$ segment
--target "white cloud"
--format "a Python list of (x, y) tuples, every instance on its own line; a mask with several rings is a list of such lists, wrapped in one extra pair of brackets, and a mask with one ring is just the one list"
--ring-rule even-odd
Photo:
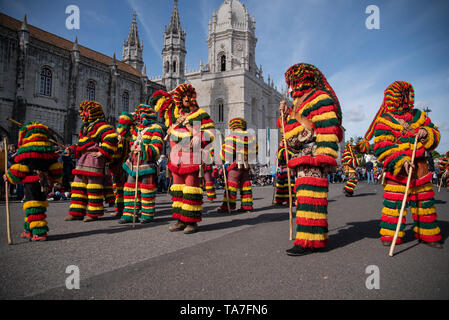
[(357, 106), (352, 108), (347, 111), (349, 112), (343, 113), (343, 118), (347, 120), (349, 122), (360, 122), (364, 120), (365, 120), (365, 111), (363, 106), (359, 105)]

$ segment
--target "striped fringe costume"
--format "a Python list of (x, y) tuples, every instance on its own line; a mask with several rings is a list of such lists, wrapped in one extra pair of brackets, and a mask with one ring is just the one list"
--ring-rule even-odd
[(27, 122), (19, 131), (19, 135), (18, 150), (14, 160), (16, 163), (12, 165), (6, 174), (8, 181), (13, 184), (24, 183), (25, 201), (23, 208), (25, 212), (24, 232), (21, 237), (29, 239), (33, 241), (46, 240), (49, 229), (46, 219), (46, 208), (48, 207), (47, 194), (43, 188), (44, 181), (48, 178), (48, 183), (62, 182), (63, 171), (61, 163), (57, 161), (59, 156), (55, 151), (48, 138), (51, 134), (49, 130), (46, 126), (36, 122)]
[[(277, 126), (281, 131), (280, 147), (279, 147), (277, 155), (278, 167), (276, 181), (275, 197), (274, 202), (277, 204), (281, 205), (285, 203), (289, 204), (288, 176), (287, 170), (285, 150), (282, 129), (281, 119), (279, 118), (277, 122)], [(294, 187), (295, 183), (295, 178), (291, 171), (291, 182), (292, 200), (295, 204), (296, 199)], [(294, 155), (287, 147), (289, 160)], [(284, 119), (284, 128), (286, 124)]]
[[(79, 134), (79, 140), (77, 144), (70, 146), (74, 157), (78, 159), (76, 168), (72, 172), (75, 177), (71, 185), (72, 194), (71, 199), (69, 213), (70, 218), (66, 218), (67, 221), (74, 220), (80, 220), (86, 215), (91, 219), (85, 219), (85, 221), (90, 221), (104, 215), (104, 191), (105, 163), (111, 159), (117, 148), (117, 134), (112, 126), (106, 122), (101, 105), (94, 101), (83, 101), (80, 105), (79, 112), (84, 123), (81, 128)], [(96, 152), (101, 152), (101, 157), (94, 157)]]
[[(125, 141), (129, 140), (130, 154), (123, 167), (127, 175), (127, 179), (124, 188), (124, 210), (121, 219), (121, 223), (132, 222), (134, 212), (139, 213), (143, 223), (151, 221), (154, 217), (155, 213), (155, 204), (157, 184), (157, 167), (156, 163), (160, 156), (163, 146), (163, 134), (162, 127), (156, 123), (157, 117), (153, 108), (147, 105), (142, 104), (137, 106), (135, 116), (127, 112), (123, 112), (119, 119), (118, 133)], [(137, 146), (141, 146), (139, 169), (139, 180), (137, 184), (137, 191), (136, 210), (134, 210), (135, 204), (136, 181), (137, 169)]]
[[(236, 210), (237, 193), (240, 191), (241, 199), (241, 206), (240, 211), (253, 211), (253, 205), (252, 185), (249, 172), (249, 163), (255, 163), (257, 152), (257, 145), (255, 137), (246, 130), (246, 121), (242, 118), (235, 118), (230, 120), (229, 126), (231, 133), (226, 137), (222, 147), (221, 156), (221, 160), (230, 164), (227, 168), (227, 179), (230, 210)], [(225, 191), (223, 198), (223, 203), (218, 211), (227, 212), (227, 197)]]
[[(419, 140), (417, 146), (415, 164), (410, 185), (410, 191), (407, 201), (407, 206), (410, 210), (414, 221), (414, 227), (415, 237), (425, 242), (437, 242), (442, 239), (438, 225), (432, 181), (432, 175), (429, 171), (424, 152), (436, 149), (440, 139), (440, 133), (425, 112), (413, 108), (414, 100), (414, 91), (412, 85), (403, 81), (396, 81), (385, 90), (385, 96), (384, 100), (385, 110), (377, 119), (377, 123), (375, 127), (374, 149), (379, 161), (383, 162), (383, 166), (386, 171), (382, 213), (380, 229), (381, 241), (387, 243), (392, 241), (394, 236), (408, 176), (403, 167), (404, 162), (411, 160), (414, 141), (414, 137), (421, 128), (428, 134), (424, 140)], [(405, 214), (402, 220), (399, 234), (396, 244), (400, 244), (404, 235), (405, 219)]]
[(214, 149), (210, 147), (210, 150), (204, 150), (206, 153), (205, 162), (207, 159), (207, 162), (203, 164), (204, 180), (204, 186), (203, 186), (205, 190), (207, 199), (212, 202), (212, 201), (216, 199), (216, 193), (214, 181), (212, 175), (213, 171)]
[(359, 166), (359, 161), (354, 153), (353, 146), (349, 143), (347, 143), (341, 159), (344, 170), (348, 178), (347, 182), (343, 190), (346, 196), (351, 196), (354, 194), (354, 190), (358, 182), (357, 173), (355, 169)]
[[(129, 154), (129, 138), (122, 137), (122, 141), (118, 143), (117, 149), (112, 158), (112, 162), (108, 164), (110, 174), (111, 174), (113, 190), (114, 194), (114, 212), (113, 216), (122, 216), (124, 208), (124, 186), (126, 182), (127, 177), (127, 173), (123, 168), (123, 164), (126, 160)], [(118, 127), (121, 126), (119, 122)]]
[[(328, 242), (327, 206), (328, 188), (327, 172), (337, 165), (336, 160), (338, 156), (338, 143), (342, 140), (341, 111), (338, 99), (322, 73), (312, 65), (301, 63), (290, 67), (285, 75), (287, 85), (293, 90), (292, 95), (294, 99), (294, 108), (288, 117), (285, 132), (287, 143), (294, 155), (287, 164), (297, 175), (295, 186), (297, 207), (296, 214), (297, 234), (293, 243), (295, 247), (287, 251), (300, 247), (310, 250), (324, 247)], [(297, 121), (298, 117), (302, 122)]]
[[(193, 86), (189, 84), (181, 84), (174, 91), (173, 96), (163, 91), (158, 91), (153, 94), (153, 100), (155, 103), (155, 109), (159, 114), (165, 118), (165, 123), (168, 128), (168, 135), (170, 142), (170, 160), (167, 166), (171, 173), (173, 178), (173, 182), (170, 188), (173, 210), (172, 217), (178, 220), (177, 225), (183, 225), (187, 224), (193, 226), (202, 220), (203, 189), (201, 187), (201, 180), (199, 176), (199, 169), (201, 162), (201, 149), (205, 149), (214, 140), (215, 130), (214, 123), (207, 112), (198, 106), (196, 100), (196, 92)], [(183, 107), (182, 102), (182, 98), (186, 95), (190, 95), (190, 99), (193, 111)], [(192, 150), (190, 143), (193, 138), (201, 140), (201, 144), (198, 150)]]

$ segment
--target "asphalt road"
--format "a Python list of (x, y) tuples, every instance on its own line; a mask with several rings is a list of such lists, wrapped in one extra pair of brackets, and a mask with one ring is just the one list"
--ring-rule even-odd
[[(407, 214), (406, 243), (396, 247), (394, 258), (388, 256), (389, 248), (381, 245), (379, 233), (380, 213), (382, 206), (382, 186), (360, 183), (353, 198), (345, 198), (341, 192), (343, 184), (331, 184), (329, 195), (329, 244), (326, 251), (301, 257), (288, 257), (284, 251), (292, 246), (289, 236), (288, 208), (271, 206), (273, 187), (254, 187), (255, 211), (251, 213), (229, 215), (215, 213), (222, 198), (222, 191), (218, 191), (218, 199), (212, 203), (205, 201), (205, 212), (198, 233), (190, 235), (169, 232), (168, 227), (175, 222), (171, 217), (170, 200), (167, 195), (158, 194), (156, 218), (153, 223), (144, 225), (120, 225), (110, 215), (111, 207), (100, 221), (88, 223), (78, 221), (68, 222), (63, 221), (68, 211), (69, 202), (52, 202), (48, 210), (49, 236), (47, 242), (31, 243), (19, 237), (23, 226), (23, 214), (20, 203), (11, 203), (13, 245), (7, 245), (4, 203), (0, 207), (0, 299), (82, 299), (221, 300), (367, 299), (449, 299), (449, 246), (446, 242), (442, 250), (431, 248), (414, 240), (411, 215)], [(437, 210), (444, 243), (449, 235), (449, 190), (436, 190)], [(71, 290), (66, 287), (66, 280), (74, 274), (67, 266), (77, 266), (80, 276), (80, 288)], [(374, 275), (378, 275), (378, 288), (367, 289), (367, 285)], [(379, 272), (373, 274), (370, 265)]]

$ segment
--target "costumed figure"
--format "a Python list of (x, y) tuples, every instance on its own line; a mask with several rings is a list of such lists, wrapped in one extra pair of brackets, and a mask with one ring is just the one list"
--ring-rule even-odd
[[(213, 171), (214, 155), (214, 149), (209, 147), (209, 151), (208, 149), (204, 149), (203, 152), (203, 156), (204, 162), (202, 165), (203, 175), (204, 181), (203, 183), (206, 194), (207, 199), (212, 202), (212, 201), (216, 199), (216, 195), (215, 184), (212, 175)], [(212, 147), (211, 143), (209, 146)]]
[(240, 212), (249, 212), (253, 210), (253, 204), (252, 185), (250, 177), (250, 163), (255, 162), (257, 154), (257, 145), (255, 136), (247, 131), (247, 122), (242, 118), (235, 118), (230, 120), (229, 125), (231, 132), (226, 138), (222, 146), (221, 159), (230, 165), (226, 168), (227, 184), (229, 199), (227, 197), (225, 191), (223, 202), (218, 212), (228, 212), (227, 203), (229, 202), (230, 211), (236, 209), (237, 194), (240, 190), (241, 200), (241, 205)]
[[(141, 223), (151, 222), (155, 214), (155, 202), (157, 186), (157, 163), (163, 148), (163, 131), (161, 126), (157, 122), (157, 117), (153, 108), (149, 105), (141, 104), (136, 107), (135, 115), (125, 112), (120, 116), (117, 131), (120, 137), (119, 140), (128, 141), (130, 149), (129, 157), (123, 165), (123, 168), (128, 176), (124, 188), (124, 210), (121, 218), (120, 223), (126, 223), (133, 222), (133, 218), (134, 212), (140, 212)], [(137, 171), (138, 173), (137, 190), (136, 189), (136, 183)], [(137, 191), (137, 199), (135, 204), (135, 197)]]
[(94, 221), (104, 214), (104, 190), (105, 166), (106, 162), (110, 161), (117, 149), (118, 144), (116, 131), (111, 125), (106, 122), (102, 107), (98, 102), (86, 100), (80, 104), (79, 111), (83, 123), (80, 129), (78, 143), (67, 148), (73, 155), (73, 157), (78, 159), (76, 167), (72, 172), (74, 176), (74, 180), (71, 185), (71, 189), (72, 193), (69, 212), (69, 216), (64, 219), (65, 221), (82, 220), (86, 222)]
[(214, 124), (208, 113), (198, 106), (196, 99), (196, 91), (191, 84), (181, 84), (173, 91), (169, 93), (160, 90), (154, 93), (152, 103), (154, 103), (156, 112), (165, 119), (165, 125), (168, 129), (166, 137), (170, 142), (170, 153), (168, 167), (172, 176), (172, 184), (170, 188), (173, 204), (173, 212), (172, 217), (178, 221), (170, 227), (170, 231), (179, 231), (184, 230), (185, 234), (195, 233), (198, 229), (198, 224), (202, 219), (203, 190), (200, 185), (201, 183), (200, 170), (202, 150), (214, 140), (215, 130)]
[[(438, 226), (431, 172), (429, 172), (425, 152), (433, 150), (438, 146), (440, 135), (438, 128), (433, 124), (425, 112), (414, 108), (414, 90), (411, 84), (403, 81), (396, 81), (387, 87), (382, 105), (375, 120), (374, 145), (375, 154), (378, 160), (383, 162), (383, 166), (385, 170), (384, 197), (380, 229), (381, 240), (384, 245), (389, 246), (393, 240), (407, 183), (409, 170), (413, 166), (409, 192), (407, 199), (407, 205), (410, 209), (414, 223), (415, 238), (431, 246), (440, 248), (441, 234)], [(400, 244), (404, 235), (405, 221), (405, 212), (404, 214), (396, 244)], [(418, 139), (415, 160), (412, 165), (411, 161), (415, 138)]]
[(440, 158), (439, 159), (439, 167), (441, 178), (439, 182), (437, 182), (441, 184), (444, 180), (446, 183), (446, 187), (449, 188), (449, 152), (447, 152), (446, 155)]
[[(281, 131), (280, 146), (277, 153), (277, 160), (278, 168), (277, 170), (276, 185), (274, 203), (278, 205), (289, 205), (289, 199), (288, 176), (286, 158), (282, 127), (281, 121), (283, 120), (279, 117), (277, 121), (277, 126)], [(294, 204), (296, 200), (294, 189), (295, 182), (294, 181), (294, 177), (291, 177), (291, 182), (292, 200)], [(291, 108), (287, 106), (287, 110), (284, 116), (284, 127), (286, 126), (286, 122), (287, 118), (291, 111)], [(292, 152), (287, 148), (288, 156), (289, 160), (292, 156)]]
[[(130, 134), (120, 135), (118, 133), (120, 131), (126, 130), (126, 125), (127, 124), (123, 125), (119, 122), (117, 126), (118, 141), (117, 149), (114, 153), (111, 159), (107, 164), (107, 169), (110, 175), (106, 177), (107, 184), (109, 184), (108, 180), (110, 180), (113, 188), (114, 198), (113, 202), (114, 204), (114, 212), (110, 215), (116, 217), (120, 217), (123, 215), (124, 205), (124, 187), (127, 180), (127, 172), (124, 170), (123, 165), (129, 155), (130, 151)], [(111, 195), (105, 195), (105, 201), (111, 203)], [(131, 113), (131, 116), (134, 117), (134, 113)]]
[[(285, 136), (289, 150), (293, 153), (287, 165), (295, 172), (296, 180), (295, 186), (297, 207), (296, 214), (297, 233), (291, 249), (287, 250), (287, 254), (296, 256), (311, 253), (325, 247), (328, 242), (328, 225), (327, 221), (328, 195), (328, 183), (327, 174), (337, 166), (338, 150), (338, 144), (342, 140), (343, 130), (341, 125), (342, 119), (340, 104), (333, 90), (322, 73), (313, 65), (302, 63), (289, 67), (285, 75), (286, 82), (294, 102), (293, 110), (289, 114), (285, 128)], [(286, 105), (281, 103), (280, 107), (286, 112)]]
[(62, 165), (58, 160), (59, 156), (50, 142), (51, 133), (48, 127), (37, 122), (27, 122), (19, 131), (18, 150), (14, 159), (15, 163), (10, 167), (5, 176), (11, 184), (24, 183), (25, 201), (23, 207), (25, 214), (24, 232), (20, 236), (33, 241), (42, 241), (47, 239), (47, 233), (49, 230), (46, 219), (46, 209), (48, 206), (47, 196), (55, 182), (62, 183), (63, 170)]
[(355, 188), (358, 182), (358, 177), (356, 169), (359, 165), (359, 161), (354, 152), (354, 147), (349, 143), (347, 143), (343, 152), (341, 161), (343, 166), (343, 170), (347, 178), (347, 183), (343, 189), (343, 193), (348, 197), (353, 196)]

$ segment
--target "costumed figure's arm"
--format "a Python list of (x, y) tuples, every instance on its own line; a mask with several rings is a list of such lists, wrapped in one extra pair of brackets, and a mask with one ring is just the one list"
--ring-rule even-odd
[(18, 184), (22, 182), (27, 176), (30, 172), (30, 168), (26, 165), (21, 164), (17, 163), (18, 164), (13, 164), (8, 170), (6, 173), (6, 176), (8, 180), (11, 184)]
[(111, 160), (113, 155), (116, 151), (118, 146), (118, 142), (117, 133), (113, 127), (104, 121), (103, 123), (99, 124), (94, 133), (93, 137), (99, 141), (99, 151), (104, 157), (105, 155), (106, 160)]
[(163, 132), (161, 127), (157, 124), (153, 124), (149, 130), (145, 132), (144, 136), (142, 140), (144, 146), (143, 147), (144, 152), (142, 152), (141, 159), (145, 161), (149, 161), (154, 162), (158, 160), (160, 156), (163, 146)]
[(440, 140), (440, 133), (437, 127), (432, 123), (430, 118), (428, 117), (426, 113), (416, 109), (417, 111), (415, 115), (414, 123), (411, 125), (412, 129), (415, 129), (415, 134), (419, 134), (418, 133), (420, 129), (424, 129), (426, 132), (425, 136), (420, 140), (423, 148), (427, 151), (431, 151), (435, 149), (438, 145)]
[(413, 138), (411, 139), (412, 143), (411, 145), (410, 142), (404, 143), (400, 142), (394, 133), (402, 129), (402, 126), (391, 123), (381, 116), (376, 124), (374, 134), (374, 141), (375, 145), (374, 147), (375, 155), (380, 162), (383, 162), (384, 169), (394, 175), (398, 175), (402, 168), (404, 163), (411, 160), (411, 154), (406, 153), (408, 152), (413, 144)]
[(55, 182), (62, 183), (63, 173), (63, 166), (61, 162), (57, 161), (54, 162), (54, 163), (49, 166), (48, 174), (50, 178), (53, 183)]

